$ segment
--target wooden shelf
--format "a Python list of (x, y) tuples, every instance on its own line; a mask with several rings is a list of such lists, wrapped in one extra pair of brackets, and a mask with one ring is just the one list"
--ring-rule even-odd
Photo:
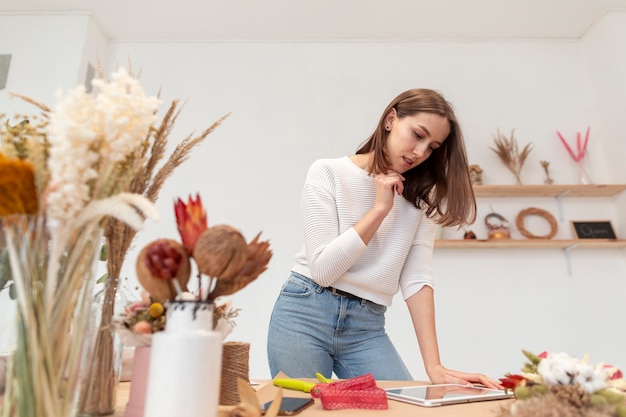
[(538, 185), (474, 185), (474, 192), (476, 197), (575, 197), (609, 197), (614, 196), (626, 190), (626, 184), (608, 184), (586, 185), (571, 184), (559, 185), (552, 184), (550, 185), (540, 184)]
[(441, 239), (435, 241), (435, 248), (442, 249), (508, 249), (512, 248), (543, 249), (572, 249), (577, 248), (600, 249), (617, 249), (626, 248), (626, 239), (579, 239), (565, 240), (543, 239), (515, 239), (487, 240), (465, 239), (457, 240)]

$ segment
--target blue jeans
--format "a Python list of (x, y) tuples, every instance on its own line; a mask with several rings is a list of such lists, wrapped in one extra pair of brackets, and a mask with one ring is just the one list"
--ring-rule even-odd
[(338, 378), (345, 379), (371, 373), (379, 380), (412, 380), (411, 376), (384, 329), (386, 307), (366, 300), (358, 300), (333, 294), (307, 277), (292, 272), (282, 288), (273, 310), (269, 327), (267, 348), (269, 364), (272, 378), (280, 371), (293, 378), (314, 378), (317, 371), (330, 378), (333, 372)]

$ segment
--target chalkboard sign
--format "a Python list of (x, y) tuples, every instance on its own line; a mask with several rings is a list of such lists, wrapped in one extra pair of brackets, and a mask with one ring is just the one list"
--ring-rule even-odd
[(571, 224), (576, 238), (581, 239), (616, 239), (615, 233), (610, 221), (572, 221)]

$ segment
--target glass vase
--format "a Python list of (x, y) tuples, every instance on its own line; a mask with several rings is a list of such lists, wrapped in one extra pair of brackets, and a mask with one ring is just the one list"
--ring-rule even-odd
[(593, 184), (593, 182), (589, 174), (588, 170), (586, 166), (586, 159), (584, 158), (576, 162), (577, 167), (578, 171), (578, 183), (582, 185), (586, 185)]
[(122, 300), (117, 288), (118, 280), (107, 277), (104, 289), (94, 296), (93, 309), (93, 315), (96, 321), (95, 338), (93, 353), (93, 358), (85, 376), (81, 390), (78, 413), (81, 417), (110, 415), (115, 412), (117, 386), (120, 378), (122, 363), (123, 343), (115, 328), (113, 320), (125, 306), (126, 300)]
[(9, 255), (13, 283), (15, 287), (17, 301), (16, 328), (16, 344), (10, 358), (3, 407), (3, 416), (36, 417), (75, 417), (81, 378), (87, 364), (91, 359), (91, 348), (93, 344), (91, 312), (96, 256), (100, 247), (101, 230), (97, 224), (86, 224), (78, 230), (51, 225), (45, 217), (21, 215), (14, 215), (3, 218), (3, 228)]

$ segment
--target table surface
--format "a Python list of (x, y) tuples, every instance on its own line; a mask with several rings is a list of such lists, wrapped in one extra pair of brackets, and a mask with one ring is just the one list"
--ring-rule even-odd
[[(494, 416), (503, 407), (509, 407), (514, 400), (510, 399), (460, 404), (437, 407), (422, 407), (392, 400), (387, 401), (389, 408), (385, 410), (369, 410), (353, 409), (328, 411), (323, 409), (319, 399), (315, 399), (315, 404), (303, 411), (299, 416), (306, 417), (330, 417), (357, 416), (361, 417), (376, 416), (380, 417), (387, 416), (424, 416), (441, 417), (454, 416), (473, 417)], [(114, 417), (124, 417), (126, 405), (130, 389), (130, 382), (121, 382), (118, 387), (116, 398), (117, 405)], [(415, 385), (423, 385), (423, 382), (391, 381), (377, 381), (377, 385), (383, 388), (388, 388)], [(276, 388), (271, 385), (271, 381), (258, 381), (264, 392), (271, 399)], [(282, 395), (297, 397), (311, 397), (308, 393), (290, 390), (285, 390)]]

